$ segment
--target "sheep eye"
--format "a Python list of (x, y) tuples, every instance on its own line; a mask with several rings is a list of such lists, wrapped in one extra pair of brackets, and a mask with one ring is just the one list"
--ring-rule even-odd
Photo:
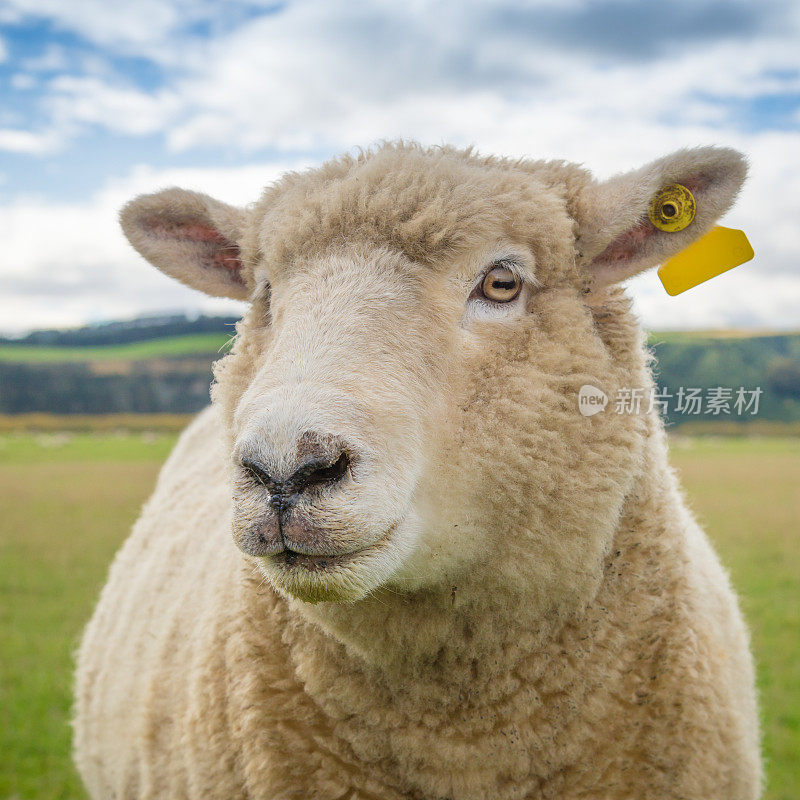
[(520, 293), (522, 286), (522, 282), (512, 270), (504, 266), (495, 266), (486, 274), (481, 285), (481, 290), (486, 299), (499, 303), (506, 303), (515, 299)]

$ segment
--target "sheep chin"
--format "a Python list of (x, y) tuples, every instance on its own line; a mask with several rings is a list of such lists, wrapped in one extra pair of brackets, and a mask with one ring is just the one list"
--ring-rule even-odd
[(324, 559), (326, 566), (313, 562), (305, 563), (302, 557), (295, 559), (286, 559), (284, 554), (257, 559), (259, 570), (277, 592), (286, 597), (310, 604), (325, 603), (349, 604), (360, 601), (389, 581), (402, 565), (407, 554), (406, 536), (398, 535), (405, 526), (398, 522), (371, 545), (349, 554)]

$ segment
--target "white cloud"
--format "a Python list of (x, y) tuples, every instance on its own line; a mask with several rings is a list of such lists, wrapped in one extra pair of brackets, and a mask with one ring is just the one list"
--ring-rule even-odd
[[(719, 98), (747, 100), (763, 92), (796, 92), (800, 86), (796, 43), (800, 22), (785, 4), (766, 2), (757, 13), (741, 2), (716, 21), (706, 13), (701, 32), (689, 25), (707, 4), (673, 1), (668, 21), (625, 10), (620, 3), (497, 3), (490, 8), (480, 3), (454, 2), (397, 4), (376, 0), (355, 6), (344, 0), (297, 0), (275, 13), (244, 20), (242, 11), (257, 4), (238, 1), (224, 5), (186, 0), (113, 4), (98, 0), (64, 3), (53, 0), (9, 0), (20, 13), (45, 16), (116, 53), (138, 54), (168, 69), (165, 86), (155, 92), (140, 91), (101, 64), (83, 66), (96, 73), (54, 81), (49, 105), (59, 121), (104, 126), (112, 131), (138, 135), (159, 130), (175, 151), (218, 145), (246, 152), (275, 147), (296, 151), (305, 147), (337, 149), (397, 134), (471, 141), (504, 127), (504, 140), (515, 138), (518, 150), (525, 136), (556, 119), (581, 129), (653, 123), (653, 127), (731, 128), (729, 106)], [(644, 59), (639, 42), (620, 36), (620, 29), (645, 38), (652, 53)], [(203, 22), (213, 27), (213, 36), (197, 35), (191, 25)], [(41, 59), (53, 61), (59, 54), (51, 48)], [(509, 132), (506, 116), (514, 117), (517, 130)], [(682, 20), (690, 27), (682, 32), (675, 28)], [(463, 104), (472, 112), (452, 114)]]
[(271, 0), (226, 0), (225, 4), (212, 0), (137, 0), (133, 2), (110, 2), (102, 0), (5, 0), (0, 9), (0, 22), (19, 24), (29, 20), (45, 19), (58, 30), (71, 32), (95, 45), (113, 50), (118, 56), (122, 54), (144, 56), (160, 63), (179, 63), (182, 57), (181, 48), (175, 44), (188, 44), (203, 37), (195, 31), (203, 27), (219, 30), (240, 22), (247, 17), (247, 12), (271, 7)]
[(478, 15), (446, 2), (440, 5), (436, 27), (423, 15), (405, 14), (395, 9), (378, 18), (374, 11), (358, 16), (333, 3), (298, 3), (276, 17), (259, 19), (211, 42), (191, 73), (178, 79), (174, 87), (184, 106), (165, 135), (175, 150), (234, 143), (247, 152), (266, 146), (288, 148), (311, 145), (334, 148), (399, 134), (463, 140), (480, 139), (498, 132), (515, 141), (515, 151), (525, 147), (525, 138), (542, 127), (552, 130), (559, 118), (571, 128), (618, 132), (630, 124), (657, 128), (726, 126), (727, 107), (713, 102), (713, 96), (746, 98), (779, 84), (783, 91), (792, 91), (798, 81), (763, 76), (799, 64), (794, 40), (774, 35), (749, 44), (746, 58), (739, 41), (721, 41), (695, 51), (672, 53), (643, 62), (605, 60), (589, 52), (575, 52), (535, 38), (516, 42), (507, 29), (480, 31)]
[(67, 55), (63, 47), (56, 45), (50, 45), (42, 52), (36, 56), (24, 59), (21, 64), (22, 68), (28, 72), (57, 72), (67, 69), (69, 62)]
[(173, 185), (202, 190), (230, 203), (245, 204), (257, 198), (264, 186), (288, 169), (306, 166), (300, 161), (232, 169), (176, 169), (157, 171), (142, 165), (125, 178), (113, 180), (85, 203), (58, 203), (35, 199), (22, 199), (0, 206), (0, 238), (3, 242), (3, 259), (0, 280), (0, 331), (23, 331), (31, 328), (78, 324), (89, 319), (128, 317), (142, 312), (188, 308), (217, 312), (241, 310), (241, 304), (208, 298), (173, 281), (145, 263), (125, 241), (116, 219), (119, 208), (134, 195)]
[[(126, 243), (117, 225), (116, 212), (132, 196), (174, 184), (203, 191), (231, 203), (243, 205), (257, 198), (262, 188), (285, 170), (310, 166), (308, 159), (235, 168), (207, 168), (158, 170), (140, 165), (123, 178), (114, 179), (85, 203), (55, 203), (44, 200), (18, 200), (0, 207), (0, 237), (4, 241), (3, 268), (0, 274), (0, 329), (8, 331), (55, 325), (77, 324), (88, 319), (124, 317), (138, 313), (183, 307), (218, 312), (242, 308), (236, 304), (206, 298), (171, 281), (143, 262)], [(643, 321), (650, 328), (699, 328), (738, 325), (778, 328), (799, 327), (800, 277), (795, 265), (795, 254), (800, 251), (800, 229), (786, 221), (800, 216), (800, 165), (790, 159), (800, 146), (800, 134), (763, 136), (752, 148), (752, 178), (737, 207), (723, 223), (745, 229), (756, 247), (757, 259), (675, 298), (667, 296), (653, 272), (632, 282), (630, 288)], [(636, 166), (642, 159), (636, 154), (617, 157), (618, 166)], [(662, 151), (666, 143), (658, 139), (648, 157)]]
[(10, 82), (12, 87), (13, 88), (20, 91), (26, 91), (35, 88), (37, 85), (37, 81), (34, 76), (26, 73), (15, 73), (11, 78)]
[(58, 149), (62, 140), (60, 135), (55, 131), (48, 131), (36, 132), (16, 129), (2, 128), (0, 132), (0, 151), (4, 150), (14, 153), (37, 155), (50, 153)]
[[(787, 97), (800, 91), (800, 57), (796, 46), (800, 9), (767, 0), (760, 6), (739, 2), (698, 28), (687, 23), (716, 4), (674, 1), (667, 21), (651, 9), (649, 19), (621, 2), (540, 0), (530, 3), (422, 2), (300, 0), (275, 13), (247, 19), (247, 0), (219, 4), (206, 0), (152, 0), (117, 4), (99, 0), (7, 0), (3, 13), (17, 18), (48, 17), (57, 28), (73, 31), (113, 55), (134, 54), (155, 63), (167, 78), (155, 91), (136, 86), (133, 75), (120, 76), (102, 56), (68, 54), (53, 46), (25, 65), (27, 71), (62, 72), (69, 63), (78, 73), (51, 78), (41, 100), (51, 119), (38, 130), (24, 130), (13, 121), (0, 131), (0, 150), (38, 155), (53, 152), (87, 128), (130, 137), (160, 135), (173, 153), (209, 152), (335, 152), (384, 138), (408, 137), (431, 143), (477, 144), (483, 152), (582, 161), (603, 177), (683, 146), (713, 143), (735, 146), (751, 156), (751, 179), (726, 223), (746, 230), (756, 249), (755, 261), (676, 298), (666, 297), (653, 275), (632, 283), (638, 306), (647, 324), (659, 327), (723, 325), (739, 322), (798, 327), (796, 254), (800, 251), (800, 130), (760, 132), (748, 105), (762, 96)], [(23, 292), (23, 279), (44, 282), (51, 271), (65, 282), (61, 307), (74, 315), (88, 312), (88, 297), (106, 298), (110, 317), (124, 304), (152, 309), (165, 279), (136, 270), (115, 226), (113, 205), (159, 181), (186, 183), (238, 202), (254, 199), (273, 165), (252, 168), (161, 172), (141, 168), (109, 184), (88, 203), (56, 205), (26, 201), (0, 207), (0, 225), (14, 221), (14, 260), (21, 301), (10, 311), (23, 321), (49, 312), (48, 301)], [(70, 221), (61, 254), (47, 241), (28, 246), (41, 219)], [(168, 299), (194, 297), (175, 286), (162, 292)], [(211, 29), (209, 37), (192, 31), (198, 27)]]
[(156, 0), (139, 0), (135, 2), (109, 3), (104, 0), (73, 0), (67, 3), (57, 0), (6, 0), (4, 10), (7, 18), (18, 23), (25, 18), (45, 18), (51, 20), (56, 27), (76, 33), (95, 43), (110, 46), (139, 44), (145, 46), (155, 38), (172, 30), (178, 21), (181, 10), (178, 3), (160, 2)]
[(61, 76), (51, 81), (49, 87), (52, 94), (50, 105), (54, 118), (73, 127), (77, 124), (101, 125), (110, 131), (134, 135), (143, 135), (161, 131), (168, 122), (177, 99), (169, 92), (161, 92), (156, 95), (127, 87), (112, 86), (96, 77)]
[(800, 330), (800, 321), (797, 310), (800, 306), (800, 281), (797, 276), (765, 274), (754, 262), (750, 262), (675, 297), (666, 294), (654, 270), (630, 282), (628, 289), (634, 298), (634, 309), (647, 328), (655, 330), (745, 328), (760, 328), (774, 330)]

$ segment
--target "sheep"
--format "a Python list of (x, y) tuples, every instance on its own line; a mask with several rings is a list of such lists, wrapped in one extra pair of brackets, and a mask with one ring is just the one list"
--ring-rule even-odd
[[(731, 205), (745, 177), (745, 161), (735, 150), (711, 147), (683, 150), (603, 182), (573, 163), (487, 158), (472, 151), (399, 142), (333, 160), (319, 168), (285, 175), (246, 210), (177, 187), (132, 200), (121, 212), (122, 229), (137, 250), (163, 272), (208, 294), (250, 300), (231, 353), (216, 363), (211, 405), (185, 431), (163, 468), (152, 496), (113, 565), (77, 655), (75, 761), (92, 798), (520, 800), (524, 798), (679, 798), (753, 800), (762, 786), (754, 676), (747, 631), (726, 574), (681, 495), (658, 412), (580, 414), (576, 397), (586, 384), (613, 396), (624, 387), (653, 388), (644, 336), (621, 284), (700, 238)], [(664, 232), (647, 220), (648, 202), (663, 186), (678, 182), (693, 192), (697, 215), (684, 231)]]

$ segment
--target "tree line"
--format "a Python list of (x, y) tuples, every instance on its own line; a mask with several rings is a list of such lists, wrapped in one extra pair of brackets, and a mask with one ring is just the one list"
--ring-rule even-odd
[[(655, 336), (650, 341), (658, 390), (671, 400), (662, 407), (669, 422), (677, 425), (695, 419), (748, 421), (753, 415), (762, 420), (800, 422), (800, 334), (719, 338), (665, 334), (662, 340)], [(190, 355), (117, 362), (105, 361), (22, 363), (0, 360), (0, 414), (39, 412), (58, 414), (150, 413), (188, 413), (208, 405), (212, 362), (219, 354), (198, 352)], [(69, 331), (38, 331), (14, 342), (22, 346), (91, 346), (119, 344), (201, 332), (231, 333), (234, 317), (198, 317), (194, 319), (175, 316), (95, 326)], [(737, 391), (757, 392), (757, 415), (736, 413)], [(701, 393), (705, 405), (681, 404), (691, 390)]]

